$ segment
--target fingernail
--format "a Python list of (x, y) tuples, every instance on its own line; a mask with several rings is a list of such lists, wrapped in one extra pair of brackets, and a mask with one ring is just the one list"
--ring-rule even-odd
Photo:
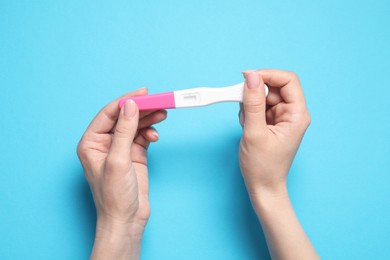
[(252, 71), (250, 72), (245, 74), (245, 75), (247, 86), (250, 89), (254, 89), (259, 87), (260, 83), (260, 78), (258, 73), (254, 71)]
[(124, 109), (124, 114), (129, 117), (134, 117), (134, 116), (136, 112), (137, 106), (134, 101), (130, 99), (125, 102)]
[(243, 73), (241, 74), (245, 74), (243, 75), (246, 76), (244, 75), (252, 72), (256, 72), (256, 70), (246, 70), (241, 72)]
[(159, 139), (159, 134), (157, 132), (153, 132), (152, 135), (157, 139)]

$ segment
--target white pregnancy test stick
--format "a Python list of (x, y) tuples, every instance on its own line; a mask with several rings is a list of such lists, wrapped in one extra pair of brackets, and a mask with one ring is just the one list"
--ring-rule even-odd
[[(139, 110), (151, 110), (175, 108), (183, 108), (203, 106), (221, 102), (242, 102), (243, 98), (244, 82), (231, 86), (219, 88), (208, 88), (204, 87), (181, 90), (170, 92), (125, 98), (119, 101), (119, 106), (122, 107), (126, 100), (132, 99), (138, 106)], [(265, 84), (265, 94), (268, 95), (268, 88)]]

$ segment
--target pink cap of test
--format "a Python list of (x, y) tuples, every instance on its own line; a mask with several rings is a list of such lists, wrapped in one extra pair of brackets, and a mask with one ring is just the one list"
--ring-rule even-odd
[(168, 92), (164, 93), (156, 94), (142, 96), (138, 96), (125, 98), (120, 100), (119, 103), (119, 107), (122, 108), (122, 107), (126, 101), (132, 99), (137, 105), (139, 110), (154, 110), (163, 109), (176, 108), (175, 104), (174, 93), (172, 92)]

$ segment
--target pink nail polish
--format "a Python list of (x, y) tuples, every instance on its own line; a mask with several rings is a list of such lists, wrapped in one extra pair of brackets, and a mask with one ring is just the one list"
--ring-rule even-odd
[(246, 80), (246, 84), (249, 89), (254, 89), (259, 87), (260, 83), (260, 77), (259, 73), (255, 71), (251, 71), (251, 72), (245, 74)]
[(124, 114), (129, 117), (133, 117), (134, 116), (136, 112), (137, 106), (134, 101), (130, 99), (131, 100), (126, 101), (124, 107), (123, 106), (124, 112)]

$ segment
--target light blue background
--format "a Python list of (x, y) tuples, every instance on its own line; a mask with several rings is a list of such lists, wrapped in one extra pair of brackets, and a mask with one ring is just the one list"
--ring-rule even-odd
[[(291, 171), (289, 182), (292, 200), (298, 216), (322, 259), (390, 259), (390, 132), (389, 85), (390, 67), (390, 1), (227, 1), (26, 1), (0, 0), (0, 206), (0, 259), (84, 259), (89, 256), (94, 237), (95, 213), (92, 199), (75, 151), (78, 140), (98, 110), (112, 99), (142, 86), (148, 86), (151, 93), (201, 86), (219, 87), (242, 81), (241, 70), (268, 67), (296, 71), (300, 76), (312, 117), (312, 124), (305, 137)], [(169, 119), (157, 127), (162, 140), (150, 148), (150, 195), (152, 214), (145, 233), (142, 251), (142, 259), (269, 259), (261, 229), (249, 203), (238, 165), (237, 151), (241, 131), (237, 118), (237, 104), (231, 103), (201, 108), (169, 111)]]

